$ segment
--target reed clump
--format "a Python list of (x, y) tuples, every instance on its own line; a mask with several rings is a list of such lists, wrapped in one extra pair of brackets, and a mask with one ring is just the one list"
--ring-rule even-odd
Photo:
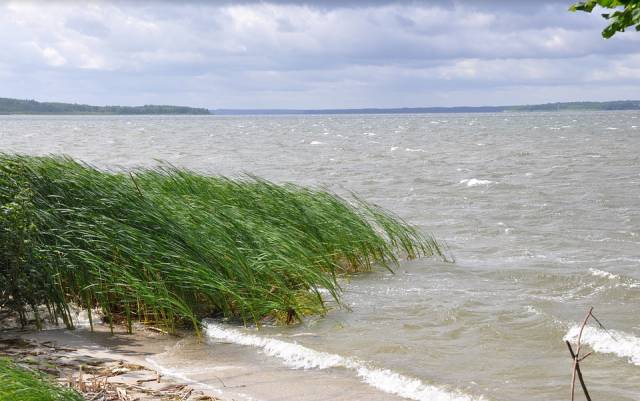
[(7, 358), (0, 358), (0, 399), (4, 401), (83, 401), (84, 399), (81, 395), (72, 389), (63, 387), (54, 382), (43, 374), (36, 371), (19, 366)]
[(323, 313), (327, 308), (320, 292), (326, 290), (339, 302), (340, 289), (337, 279), (341, 274), (369, 270), (374, 263), (389, 267), (396, 263), (398, 253), (410, 258), (428, 255), (443, 255), (438, 243), (386, 211), (356, 198), (350, 202), (330, 192), (291, 185), (278, 185), (256, 177), (237, 179), (203, 175), (169, 166), (133, 171), (128, 173), (103, 171), (65, 157), (36, 157), (0, 154), (0, 308), (14, 310), (24, 322), (32, 315), (40, 326), (44, 312), (56, 322), (59, 318), (69, 327), (73, 326), (70, 305), (80, 306), (90, 312), (98, 308), (109, 323), (121, 318), (130, 328), (134, 321), (154, 322), (171, 331), (181, 324), (192, 324), (197, 329), (199, 320), (205, 316), (222, 315), (241, 319), (246, 322), (258, 322), (267, 315), (289, 321), (310, 313)]

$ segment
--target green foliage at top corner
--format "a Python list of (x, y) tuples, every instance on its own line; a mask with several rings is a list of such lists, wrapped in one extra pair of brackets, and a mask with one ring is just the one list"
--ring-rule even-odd
[(602, 36), (606, 39), (610, 38), (618, 32), (624, 32), (626, 28), (634, 26), (636, 31), (640, 31), (640, 0), (588, 0), (573, 4), (569, 9), (571, 12), (582, 11), (591, 13), (596, 6), (606, 9), (611, 9), (616, 10), (611, 13), (600, 14), (606, 19), (611, 22), (602, 32)]

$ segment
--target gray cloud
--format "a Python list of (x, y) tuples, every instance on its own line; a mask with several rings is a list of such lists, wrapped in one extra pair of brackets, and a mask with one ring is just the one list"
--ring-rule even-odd
[(503, 104), (586, 99), (600, 100), (633, 97), (640, 90), (640, 35), (630, 31), (605, 42), (599, 34), (605, 22), (597, 15), (568, 13), (568, 3), (552, 1), (532, 2), (458, 0), (433, 2), (401, 1), (307, 1), (185, 2), (95, 2), (84, 4), (74, 2), (46, 3), (10, 2), (0, 4), (0, 85), (4, 90), (0, 96), (107, 104), (169, 103), (209, 107), (364, 107)]

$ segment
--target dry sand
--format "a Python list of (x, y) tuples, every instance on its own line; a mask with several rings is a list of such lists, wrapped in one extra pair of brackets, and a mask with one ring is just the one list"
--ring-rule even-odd
[(112, 335), (102, 326), (97, 326), (97, 332), (59, 330), (27, 331), (15, 329), (0, 331), (0, 356), (6, 356), (27, 367), (41, 371), (50, 375), (65, 386), (70, 386), (82, 393), (87, 400), (98, 401), (149, 401), (153, 400), (168, 401), (210, 401), (221, 400), (212, 393), (194, 388), (187, 383), (160, 374), (145, 361), (148, 356), (162, 352), (165, 347), (175, 343), (176, 338), (146, 329), (137, 330), (135, 335), (121, 334)]

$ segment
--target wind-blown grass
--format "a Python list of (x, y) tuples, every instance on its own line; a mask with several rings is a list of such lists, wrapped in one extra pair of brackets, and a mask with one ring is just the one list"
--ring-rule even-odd
[(84, 399), (80, 394), (73, 390), (58, 385), (42, 374), (19, 366), (5, 358), (0, 358), (0, 401), (83, 401)]
[(327, 309), (320, 293), (325, 288), (338, 303), (340, 291), (337, 279), (341, 274), (368, 270), (376, 263), (390, 268), (397, 260), (397, 253), (412, 258), (427, 255), (443, 255), (437, 242), (386, 211), (355, 198), (352, 203), (330, 192), (291, 185), (277, 185), (254, 176), (237, 180), (203, 175), (168, 166), (126, 173), (102, 171), (64, 157), (35, 157), (0, 154), (0, 308), (14, 309), (25, 321), (28, 311), (33, 311), (38, 325), (42, 318), (37, 312), (45, 305), (50, 315), (72, 327), (69, 305), (76, 304), (89, 310), (99, 308), (109, 322), (117, 315), (130, 325), (134, 320), (153, 321), (173, 331), (178, 323), (191, 322), (196, 328), (200, 318), (217, 314), (257, 322), (267, 315), (288, 321), (310, 313), (322, 313)]

